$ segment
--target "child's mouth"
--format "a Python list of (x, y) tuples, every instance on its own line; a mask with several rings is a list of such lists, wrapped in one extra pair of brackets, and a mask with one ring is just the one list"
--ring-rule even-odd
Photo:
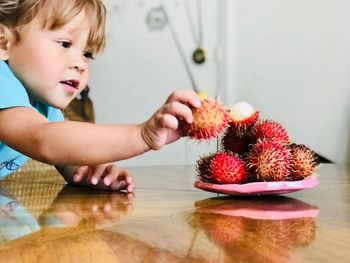
[(79, 85), (79, 81), (75, 80), (65, 80), (67, 81), (62, 81), (59, 83), (63, 84), (64, 89), (68, 91), (69, 92), (75, 92), (77, 89)]

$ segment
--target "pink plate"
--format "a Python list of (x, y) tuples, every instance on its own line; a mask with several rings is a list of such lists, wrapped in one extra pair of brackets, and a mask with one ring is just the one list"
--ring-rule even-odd
[(313, 187), (317, 185), (319, 181), (315, 175), (311, 175), (302, 180), (298, 181), (285, 181), (263, 182), (256, 182), (244, 184), (218, 184), (208, 183), (197, 180), (194, 184), (195, 187), (206, 191), (230, 195), (264, 195), (283, 194), (293, 192), (304, 189)]

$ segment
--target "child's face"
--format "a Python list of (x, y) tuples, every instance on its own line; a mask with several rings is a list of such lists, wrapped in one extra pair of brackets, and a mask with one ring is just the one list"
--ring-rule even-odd
[(54, 30), (42, 29), (42, 20), (40, 16), (36, 17), (33, 21), (20, 30), (20, 41), (10, 45), (8, 63), (15, 74), (25, 86), (30, 96), (31, 100), (38, 100), (49, 105), (62, 109), (66, 107), (82, 90), (87, 84), (89, 73), (89, 58), (90, 54), (86, 47), (90, 29), (89, 20), (87, 19), (84, 10), (68, 23), (62, 27)]

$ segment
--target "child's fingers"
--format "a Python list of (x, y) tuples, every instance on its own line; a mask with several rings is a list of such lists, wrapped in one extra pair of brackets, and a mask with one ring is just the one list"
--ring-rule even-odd
[(113, 190), (125, 190), (129, 193), (133, 193), (134, 191), (134, 183), (128, 184), (124, 181), (113, 181), (111, 185), (110, 184), (110, 189)]
[(127, 170), (120, 169), (119, 167), (114, 165), (111, 165), (106, 168), (107, 174), (104, 179), (104, 183), (110, 185), (112, 182), (117, 181), (125, 181), (126, 184), (129, 184), (133, 182), (133, 177), (131, 172)]
[(110, 165), (106, 167), (106, 175), (103, 180), (103, 183), (108, 186), (112, 184), (111, 183), (115, 180), (118, 179), (119, 173), (120, 175), (121, 170), (118, 166), (112, 165)]
[(158, 121), (161, 128), (167, 128), (175, 130), (178, 128), (178, 119), (174, 116), (170, 114), (163, 114)]
[(82, 181), (85, 176), (88, 176), (88, 172), (89, 168), (88, 166), (82, 166), (78, 168), (74, 173), (73, 177), (73, 181), (77, 183)]
[[(104, 182), (107, 185), (109, 185), (111, 190), (125, 190), (130, 193), (134, 191), (134, 186), (132, 174), (131, 171), (118, 169), (117, 174), (116, 172), (116, 168), (114, 167), (109, 168), (115, 172), (110, 173), (105, 177)], [(107, 182), (105, 181), (108, 180)]]
[(197, 93), (191, 90), (176, 90), (178, 91), (174, 91), (169, 97), (168, 96), (167, 103), (175, 101), (179, 101), (182, 103), (190, 105), (194, 107), (200, 107), (201, 103), (201, 101)]
[(96, 166), (92, 174), (91, 178), (91, 182), (93, 185), (97, 185), (99, 183), (100, 179), (104, 174), (106, 167), (105, 165), (100, 165)]
[(175, 101), (176, 102), (171, 102), (164, 105), (162, 111), (160, 112), (170, 114), (180, 118), (184, 119), (189, 123), (191, 123), (193, 120), (192, 110), (186, 105)]

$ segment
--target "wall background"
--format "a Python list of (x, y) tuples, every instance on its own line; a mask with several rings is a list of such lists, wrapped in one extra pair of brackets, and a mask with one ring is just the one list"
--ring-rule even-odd
[[(181, 0), (104, 0), (109, 11), (107, 23), (108, 40), (105, 52), (92, 64), (90, 86), (98, 123), (127, 123), (142, 122), (149, 118), (173, 90), (180, 88), (191, 89), (191, 83), (187, 75), (168, 26), (152, 30), (146, 21), (150, 11), (158, 8), (163, 3), (186, 55), (193, 75), (199, 87), (212, 95), (218, 93), (225, 104), (230, 105), (241, 100), (247, 101), (261, 111), (263, 117), (278, 120), (286, 127), (294, 142), (307, 144), (313, 149), (330, 160), (341, 163), (350, 163), (350, 31), (349, 2), (345, 0), (291, 0), (202, 0), (202, 25), (204, 44), (209, 52), (209, 60), (203, 65), (199, 66), (192, 63), (190, 57), (196, 46), (191, 31), (189, 18), (186, 14), (185, 2)], [(198, 143), (185, 138), (156, 152), (152, 152), (120, 163), (126, 166), (192, 164), (203, 154), (216, 150), (216, 142), (208, 143)], [(188, 9), (196, 27), (197, 16), (196, 0), (187, 0)], [(162, 21), (162, 17), (152, 16), (157, 22)]]

